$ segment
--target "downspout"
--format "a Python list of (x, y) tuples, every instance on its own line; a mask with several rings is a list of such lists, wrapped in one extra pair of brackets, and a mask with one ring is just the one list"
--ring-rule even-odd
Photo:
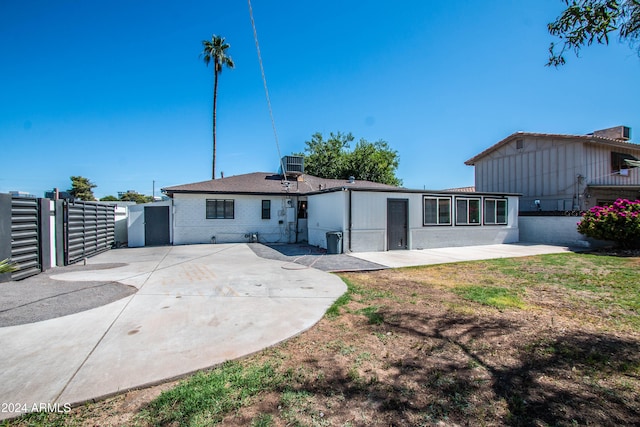
[(170, 205), (171, 213), (171, 222), (170, 237), (170, 241), (171, 245), (174, 245), (174, 231), (176, 227), (175, 218), (176, 208), (173, 197), (172, 196)]
[(299, 201), (299, 197), (300, 196), (296, 195), (295, 206), (294, 205), (295, 211), (295, 241), (296, 245), (298, 243), (299, 225), (298, 211)]
[(352, 234), (352, 190), (350, 189), (348, 190), (349, 194), (349, 198), (348, 215), (348, 251), (352, 253), (352, 240), (351, 242)]

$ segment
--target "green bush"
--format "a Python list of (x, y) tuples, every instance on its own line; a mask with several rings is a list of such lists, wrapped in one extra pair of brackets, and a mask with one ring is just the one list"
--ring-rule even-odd
[(613, 241), (620, 247), (625, 249), (636, 248), (640, 247), (640, 199), (633, 202), (626, 199), (619, 199), (611, 205), (607, 206), (597, 206), (592, 208), (584, 214), (577, 228), (580, 233), (595, 239)]

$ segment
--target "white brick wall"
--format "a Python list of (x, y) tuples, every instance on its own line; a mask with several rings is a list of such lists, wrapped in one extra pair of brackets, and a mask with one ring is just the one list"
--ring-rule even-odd
[[(212, 237), (218, 243), (249, 242), (251, 234), (258, 232), (259, 243), (280, 243), (295, 242), (295, 213), (293, 217), (293, 223), (287, 216), (287, 209), (286, 200), (291, 198), (293, 207), (297, 206), (296, 197), (278, 196), (224, 195), (174, 194), (174, 244), (212, 243)], [(206, 203), (206, 199), (234, 199), (234, 219), (206, 219)], [(271, 200), (271, 219), (262, 219), (262, 200)]]
[[(258, 233), (258, 241), (262, 243), (292, 243), (296, 241), (295, 207), (298, 203), (297, 196), (230, 195), (174, 194), (174, 244), (212, 243), (212, 237), (218, 243), (250, 242), (252, 234)], [(423, 193), (388, 193), (376, 192), (364, 193), (354, 192), (353, 199), (351, 251), (386, 250), (387, 228), (386, 210), (388, 198), (405, 198), (409, 200), (409, 225), (408, 236), (410, 249), (518, 242), (518, 197), (509, 195), (509, 214), (508, 225), (498, 226), (457, 227), (453, 225), (448, 227), (426, 227), (422, 225)], [(308, 196), (308, 244), (326, 248), (326, 231), (342, 231), (344, 251), (349, 249), (348, 193), (343, 191)], [(234, 199), (234, 219), (206, 219), (206, 199)], [(271, 200), (271, 218), (267, 220), (261, 219), (261, 200)], [(294, 213), (291, 217), (287, 216), (287, 199), (291, 199)]]

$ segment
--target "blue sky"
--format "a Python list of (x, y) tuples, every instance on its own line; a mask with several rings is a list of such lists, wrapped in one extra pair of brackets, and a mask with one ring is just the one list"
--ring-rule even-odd
[[(463, 162), (515, 131), (580, 134), (618, 125), (631, 126), (634, 142), (640, 133), (640, 60), (634, 50), (614, 38), (609, 46), (584, 48), (580, 58), (569, 55), (567, 65), (559, 69), (545, 67), (550, 40), (545, 26), (564, 9), (561, 0), (339, 1), (252, 0), (252, 4), (282, 155), (300, 152), (313, 133), (352, 132), (357, 139), (385, 140), (401, 155), (398, 174), (406, 187), (436, 189), (473, 185), (473, 169)], [(147, 195), (163, 187), (210, 179), (211, 146), (212, 72), (199, 57), (201, 41), (219, 33), (227, 39), (236, 69), (222, 71), (218, 95), (218, 169), (227, 176), (258, 171), (277, 171), (279, 160), (269, 116), (246, 1), (0, 0), (0, 147), (0, 192), (25, 191), (40, 196), (51, 188), (69, 189), (71, 175), (83, 175), (98, 185), (94, 192), (97, 198), (131, 189)]]

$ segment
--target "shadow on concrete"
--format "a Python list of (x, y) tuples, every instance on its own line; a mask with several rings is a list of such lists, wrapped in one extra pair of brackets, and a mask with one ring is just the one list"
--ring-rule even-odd
[(253, 243), (248, 245), (257, 255), (263, 258), (277, 260), (292, 263), (291, 269), (300, 268), (308, 268), (312, 267), (320, 270), (329, 272), (352, 271), (371, 271), (385, 269), (388, 267), (376, 263), (352, 257), (346, 254), (327, 254), (325, 249), (301, 243), (295, 244), (267, 244)]
[(76, 313), (105, 305), (131, 295), (138, 290), (134, 287), (111, 281), (80, 281), (74, 282), (70, 281), (54, 280), (52, 276), (63, 273), (75, 271), (89, 271), (116, 268), (126, 264), (117, 263), (84, 265), (78, 264), (55, 268), (19, 281), (11, 281), (0, 284), (0, 327), (13, 326), (41, 321)]

